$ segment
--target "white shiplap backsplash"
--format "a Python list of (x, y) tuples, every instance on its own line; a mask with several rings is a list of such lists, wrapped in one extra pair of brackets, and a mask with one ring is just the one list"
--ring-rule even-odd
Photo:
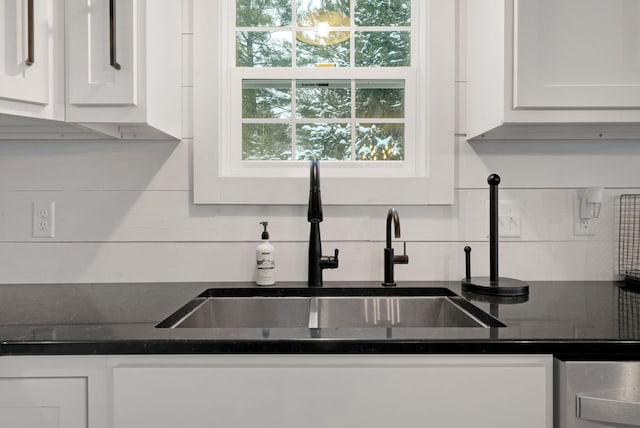
[[(192, 1), (184, 0), (183, 24), (184, 70), (183, 75), (184, 137), (181, 142), (151, 141), (0, 141), (0, 283), (31, 283), (209, 281), (249, 281), (254, 279), (254, 250), (260, 235), (259, 221), (268, 220), (277, 255), (277, 280), (306, 280), (308, 227), (306, 220), (307, 193), (300, 195), (300, 206), (196, 206), (192, 204), (192, 102), (193, 86), (192, 55)], [(521, 237), (502, 239), (500, 247), (500, 274), (526, 280), (616, 279), (616, 196), (640, 191), (640, 144), (636, 141), (540, 141), (467, 143), (464, 139), (465, 122), (464, 111), (465, 76), (464, 67), (464, 0), (458, 0), (459, 32), (457, 77), (458, 105), (456, 148), (456, 200), (454, 206), (398, 207), (411, 263), (396, 267), (397, 280), (459, 280), (464, 274), (464, 245), (472, 246), (472, 274), (488, 275), (487, 208), (487, 176), (494, 172), (502, 176), (500, 198), (519, 205), (521, 213)], [(348, 206), (325, 206), (325, 220), (321, 225), (324, 254), (340, 249), (340, 269), (325, 272), (325, 280), (381, 280), (386, 207)], [(572, 229), (577, 188), (596, 185), (606, 187), (601, 217), (593, 221), (594, 236), (575, 236)], [(55, 238), (32, 238), (32, 201), (55, 201)]]

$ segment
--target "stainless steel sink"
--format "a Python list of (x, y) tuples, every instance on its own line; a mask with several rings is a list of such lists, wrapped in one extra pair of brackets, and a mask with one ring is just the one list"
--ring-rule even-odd
[(370, 289), (326, 289), (210, 289), (194, 299), (159, 324), (158, 328), (321, 328), (325, 329), (340, 328), (383, 328), (388, 327), (401, 328), (502, 327), (504, 324), (449, 290), (444, 288)]

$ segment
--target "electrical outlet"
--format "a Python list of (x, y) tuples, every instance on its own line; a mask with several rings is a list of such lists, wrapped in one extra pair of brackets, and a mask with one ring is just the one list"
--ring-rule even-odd
[[(509, 200), (505, 200), (503, 201), (499, 201), (498, 216), (498, 229), (499, 237), (503, 237), (516, 238), (521, 236), (521, 214), (519, 205)], [(488, 238), (489, 234), (489, 201), (486, 200), (486, 235)]]
[(35, 238), (53, 238), (55, 234), (55, 202), (51, 201), (33, 201), (32, 222), (32, 236)]
[(584, 219), (580, 219), (580, 202), (577, 197), (573, 202), (573, 216), (574, 236), (591, 236), (595, 235), (594, 229), (594, 222), (598, 222), (598, 218)]
[(593, 236), (594, 234), (592, 220), (588, 220), (576, 219), (574, 222), (574, 236)]

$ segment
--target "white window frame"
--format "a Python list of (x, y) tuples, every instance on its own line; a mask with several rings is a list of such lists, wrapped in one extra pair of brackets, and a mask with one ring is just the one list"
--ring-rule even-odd
[[(450, 0), (419, 0), (413, 3), (418, 17), (417, 34), (412, 35), (411, 69), (398, 75), (406, 81), (405, 130), (406, 161), (342, 162), (320, 161), (321, 186), (324, 205), (417, 205), (453, 203), (454, 172), (454, 108), (455, 3)], [(219, 19), (227, 15), (232, 2), (228, 0), (194, 0), (194, 140), (193, 144), (194, 204), (307, 204), (310, 168), (306, 162), (282, 161), (241, 161), (238, 148), (241, 144), (238, 115), (242, 79), (255, 74), (234, 70), (231, 49), (224, 49), (224, 43), (233, 43), (232, 23)], [(333, 79), (353, 79), (348, 68), (330, 69)], [(296, 70), (297, 78), (319, 78), (316, 69)], [(259, 69), (265, 78), (285, 78), (280, 70)], [(370, 75), (373, 79), (382, 77), (373, 69)]]

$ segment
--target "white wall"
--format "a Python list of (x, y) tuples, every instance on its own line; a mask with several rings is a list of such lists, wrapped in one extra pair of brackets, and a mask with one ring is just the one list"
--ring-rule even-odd
[[(260, 234), (259, 221), (268, 220), (277, 252), (278, 280), (306, 280), (308, 225), (306, 218), (307, 194), (300, 195), (300, 206), (196, 206), (191, 203), (192, 94), (194, 90), (190, 61), (192, 36), (191, 0), (184, 0), (184, 137), (181, 142), (39, 141), (0, 141), (0, 283), (152, 281), (241, 281), (253, 279), (254, 249)], [(456, 79), (459, 92), (456, 150), (456, 203), (452, 206), (398, 207), (411, 263), (396, 267), (397, 280), (459, 280), (464, 274), (464, 245), (472, 245), (473, 275), (488, 275), (487, 210), (487, 176), (494, 171), (501, 175), (500, 198), (512, 201), (521, 208), (522, 236), (500, 241), (500, 274), (526, 280), (616, 279), (616, 196), (640, 191), (640, 144), (636, 141), (580, 141), (466, 142), (464, 108), (465, 81), (464, 10), (465, 0), (459, 0), (459, 61)], [(325, 219), (321, 226), (325, 255), (340, 248), (340, 269), (325, 272), (325, 280), (381, 280), (386, 207), (330, 207), (325, 207)], [(573, 206), (578, 188), (593, 185), (606, 186), (605, 201), (600, 218), (594, 221), (594, 236), (573, 236)], [(55, 201), (55, 238), (32, 238), (32, 201)]]

